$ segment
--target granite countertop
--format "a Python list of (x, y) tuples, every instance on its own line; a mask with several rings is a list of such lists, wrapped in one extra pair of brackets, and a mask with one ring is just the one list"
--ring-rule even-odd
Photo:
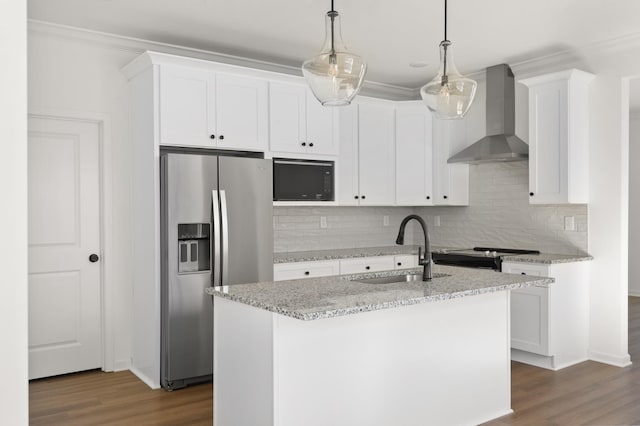
[(225, 298), (262, 309), (302, 320), (315, 320), (422, 303), (437, 301), (534, 286), (545, 286), (555, 281), (551, 278), (546, 278), (502, 273), (486, 270), (433, 265), (434, 279), (430, 282), (417, 281), (388, 284), (367, 284), (351, 280), (399, 275), (407, 273), (421, 273), (423, 268), (416, 268), (364, 274), (335, 276), (273, 282), (265, 282), (208, 288), (206, 292), (211, 295)]
[(555, 264), (588, 261), (593, 260), (593, 257), (587, 254), (581, 255), (568, 255), (556, 254), (542, 253), (537, 255), (533, 254), (509, 256), (503, 259), (504, 262), (526, 263), (549, 264)]
[(394, 245), (390, 246), (353, 248), (345, 249), (318, 250), (278, 253), (274, 253), (274, 264), (281, 263), (285, 263), (326, 260), (365, 257), (393, 255), (413, 254), (417, 254), (420, 246), (416, 245)]
[[(305, 251), (282, 253), (274, 253), (274, 264), (285, 263), (339, 259), (392, 255), (413, 254), (418, 254), (418, 245), (393, 245), (391, 246), (325, 250)], [(593, 260), (593, 257), (587, 254), (579, 255), (568, 255), (560, 254), (542, 253), (538, 255), (530, 254), (505, 257), (504, 261), (522, 263), (554, 264), (587, 261)], [(432, 252), (437, 252), (441, 250), (460, 250), (460, 248), (440, 247), (432, 247)]]

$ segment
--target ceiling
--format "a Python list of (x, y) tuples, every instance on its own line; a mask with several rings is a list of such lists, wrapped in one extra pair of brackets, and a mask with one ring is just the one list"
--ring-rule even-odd
[[(318, 51), (324, 38), (324, 13), (331, 8), (328, 0), (28, 0), (28, 16), (32, 19), (229, 54), (296, 67)], [(474, 73), (499, 62), (512, 64), (569, 49), (640, 32), (640, 0), (450, 0), (448, 38), (453, 42), (456, 64), (462, 73)], [(410, 88), (417, 88), (436, 75), (438, 59), (438, 43), (443, 37), (443, 0), (400, 0), (384, 2), (379, 0), (335, 0), (335, 8), (342, 16), (342, 30), (345, 42), (352, 51), (363, 56), (368, 62), (368, 80)], [(428, 67), (412, 68), (409, 63), (426, 62)]]

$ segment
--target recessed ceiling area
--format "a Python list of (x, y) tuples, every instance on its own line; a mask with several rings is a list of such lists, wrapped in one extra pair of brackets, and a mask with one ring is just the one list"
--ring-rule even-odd
[[(330, 0), (182, 0), (28, 0), (28, 15), (30, 19), (228, 54), (296, 67), (319, 50), (324, 38), (324, 15), (330, 8)], [(456, 64), (461, 72), (469, 74), (499, 63), (515, 64), (526, 60), (639, 32), (640, 0), (599, 1), (589, 0), (450, 0), (448, 4), (448, 37), (453, 43)], [(349, 48), (364, 57), (369, 64), (367, 80), (416, 89), (436, 75), (438, 63), (438, 45), (443, 37), (443, 0), (403, 0), (391, 2), (376, 0), (335, 0), (335, 9), (341, 13), (343, 37)], [(426, 67), (411, 67), (412, 63), (427, 63)]]

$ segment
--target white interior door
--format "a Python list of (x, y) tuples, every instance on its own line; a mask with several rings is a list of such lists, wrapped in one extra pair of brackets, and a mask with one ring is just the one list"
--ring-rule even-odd
[(100, 256), (100, 192), (99, 177), (100, 151), (99, 147), (100, 131), (97, 123), (62, 119), (30, 117), (29, 122), (28, 160), (29, 240), (29, 379), (38, 378), (101, 367), (101, 303), (100, 260), (89, 258), (93, 254)]

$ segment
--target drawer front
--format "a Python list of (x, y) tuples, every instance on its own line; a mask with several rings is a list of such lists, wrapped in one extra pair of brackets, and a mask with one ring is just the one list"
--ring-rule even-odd
[(418, 266), (418, 261), (417, 254), (413, 254), (411, 255), (398, 255), (394, 256), (394, 265), (395, 269), (413, 268)]
[(394, 270), (394, 256), (378, 256), (374, 257), (370, 257), (350, 259), (340, 260), (340, 274), (351, 274), (372, 272), (388, 270)]
[(507, 273), (527, 275), (545, 277), (549, 277), (549, 265), (534, 264), (516, 263), (503, 262), (502, 267), (502, 272)]
[(340, 262), (337, 260), (331, 260), (327, 261), (323, 261), (301, 262), (274, 264), (274, 281), (318, 277), (336, 275), (340, 274)]

